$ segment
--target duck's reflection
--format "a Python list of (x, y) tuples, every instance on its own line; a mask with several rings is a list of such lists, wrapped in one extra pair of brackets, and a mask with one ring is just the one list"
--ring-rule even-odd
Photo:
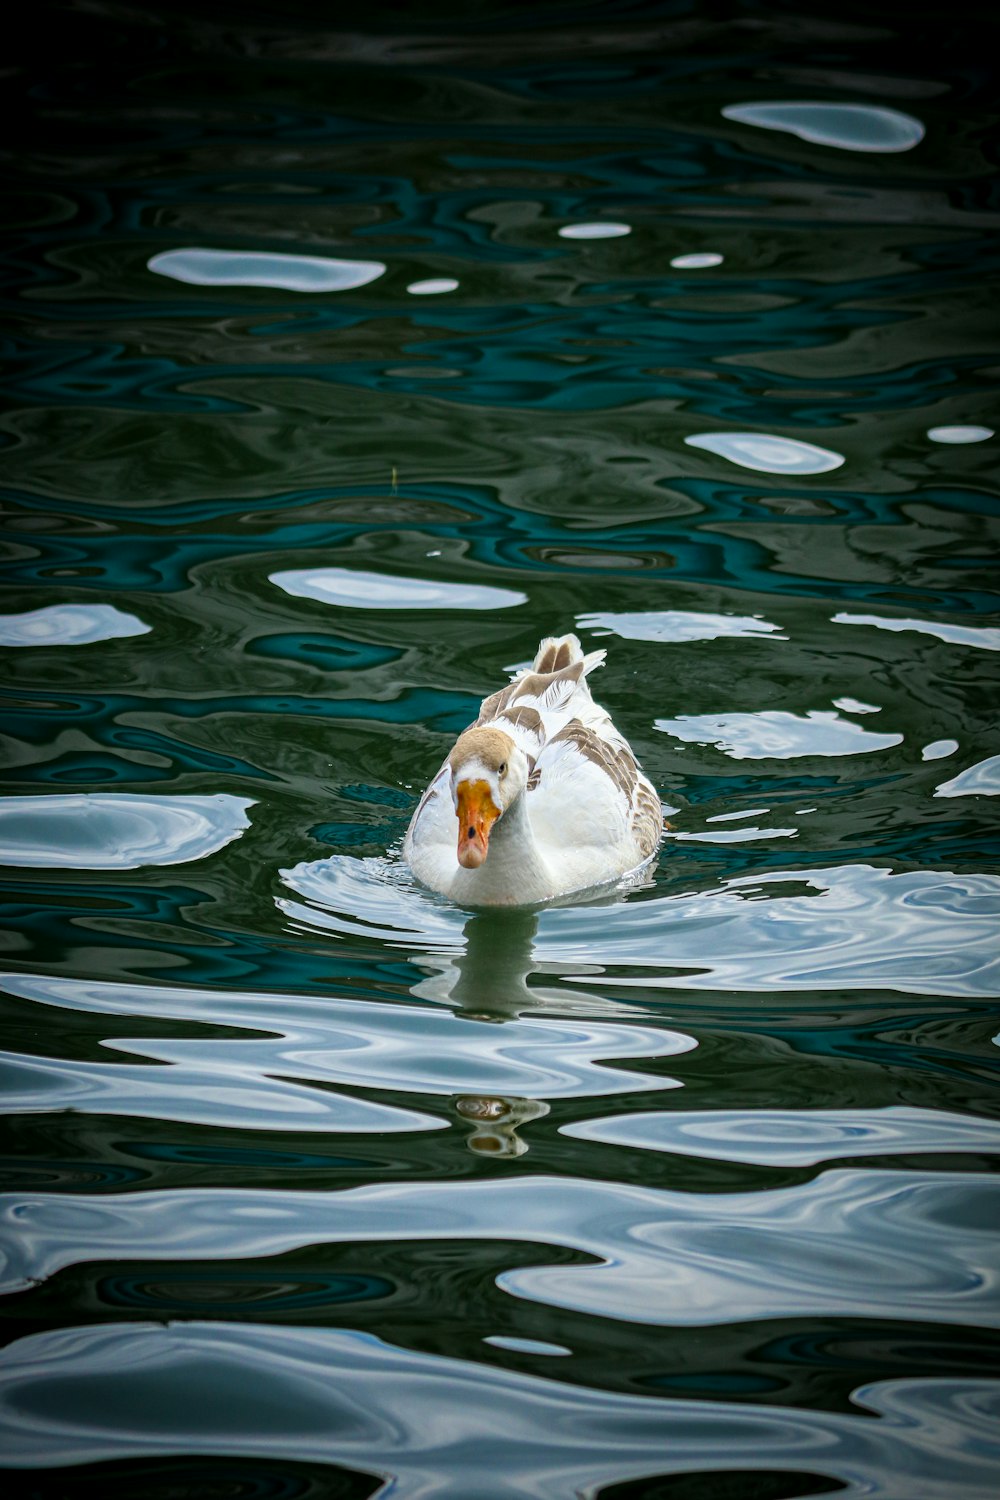
[[(515, 1019), (524, 1012), (537, 1007), (541, 999), (527, 984), (532, 970), (537, 913), (522, 909), (471, 913), (464, 928), (465, 952), (434, 960), (436, 972), (417, 986), (414, 993), (451, 1006), (466, 1019), (497, 1023)], [(530, 1147), (518, 1134), (518, 1127), (548, 1114), (550, 1106), (542, 1101), (519, 1097), (467, 1094), (455, 1098), (454, 1107), (459, 1118), (470, 1127), (467, 1148), (476, 1154), (501, 1159), (512, 1159), (525, 1154)]]
[(416, 960), (423, 967), (433, 966), (435, 972), (414, 987), (414, 995), (453, 1006), (458, 1013), (469, 1019), (494, 1022), (515, 1019), (526, 1010), (536, 1008), (540, 1000), (527, 983), (532, 970), (534, 940), (537, 928), (537, 913), (531, 909), (471, 912), (464, 927), (465, 950), (460, 954), (430, 958), (423, 954)]
[(550, 1106), (542, 1101), (496, 1096), (464, 1095), (455, 1099), (455, 1108), (460, 1118), (472, 1126), (467, 1142), (468, 1149), (478, 1154), (500, 1158), (513, 1158), (523, 1155), (529, 1149), (528, 1144), (517, 1135), (517, 1127), (549, 1114)]

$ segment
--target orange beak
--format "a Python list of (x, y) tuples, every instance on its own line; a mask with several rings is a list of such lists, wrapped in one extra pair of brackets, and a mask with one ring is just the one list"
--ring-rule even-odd
[(460, 864), (467, 869), (477, 869), (486, 860), (490, 830), (501, 812), (493, 802), (489, 785), (485, 780), (461, 781), (456, 788), (459, 827), (457, 856)]

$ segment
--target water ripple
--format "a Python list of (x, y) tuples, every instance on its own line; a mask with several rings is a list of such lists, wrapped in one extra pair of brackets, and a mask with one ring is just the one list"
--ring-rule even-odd
[(829, 1160), (901, 1153), (947, 1152), (1000, 1153), (1000, 1123), (982, 1118), (900, 1105), (880, 1109), (808, 1110), (779, 1110), (773, 1109), (648, 1112), (599, 1118), (561, 1126), (561, 1132), (569, 1136), (634, 1148), (770, 1166), (806, 1166)]
[[(224, 1043), (220, 1051), (195, 1042), (187, 1046), (190, 1063), (185, 1062), (184, 1043), (164, 1044), (164, 1052), (173, 1051), (172, 1066), (160, 1068), (119, 1062), (97, 1063), (0, 1052), (4, 1113), (75, 1113), (180, 1121), (237, 1130), (312, 1132), (391, 1132), (442, 1129), (444, 1123), (412, 1110), (357, 1099), (322, 1088), (312, 1088), (270, 1076), (227, 1056)], [(155, 1043), (106, 1042), (113, 1049), (155, 1056)]]
[(1000, 1451), (995, 1420), (1000, 1383), (986, 1379), (900, 1379), (875, 1382), (857, 1390), (858, 1404), (882, 1420), (853, 1412), (843, 1414), (602, 1392), (560, 1381), (399, 1347), (364, 1332), (192, 1322), (180, 1324), (88, 1325), (30, 1335), (8, 1346), (0, 1357), (0, 1426), (9, 1465), (28, 1469), (173, 1454), (240, 1454), (343, 1466), (381, 1478), (378, 1495), (399, 1500), (466, 1500), (472, 1495), (510, 1500), (596, 1493), (606, 1485), (656, 1474), (701, 1474), (709, 1462), (728, 1470), (807, 1470), (840, 1481), (843, 1500), (896, 1500), (901, 1486), (930, 1500), (979, 1500), (993, 1491)]
[(332, 1192), (182, 1189), (118, 1194), (9, 1194), (0, 1199), (0, 1221), (5, 1227), (6, 1261), (1, 1285), (9, 1291), (93, 1259), (241, 1259), (280, 1255), (301, 1246), (383, 1240), (512, 1240), (571, 1249), (590, 1257), (591, 1264), (522, 1265), (500, 1272), (496, 1284), (514, 1296), (595, 1316), (659, 1326), (697, 1326), (792, 1316), (894, 1318), (1000, 1327), (1000, 1272), (996, 1266), (994, 1225), (1000, 1208), (1000, 1180), (953, 1173), (833, 1169), (804, 1184), (763, 1191), (702, 1195), (570, 1177), (524, 1176), (444, 1183), (387, 1183)]
[(154, 1069), (116, 1063), (64, 1063), (49, 1059), (7, 1058), (11, 1084), (4, 1108), (75, 1108), (225, 1122), (227, 1108), (235, 1125), (259, 1107), (259, 1126), (337, 1129), (378, 1129), (382, 1118), (416, 1119), (413, 1115), (330, 1093), (329, 1084), (406, 1093), (518, 1095), (550, 1099), (680, 1087), (669, 1077), (630, 1072), (619, 1065), (625, 1059), (679, 1056), (696, 1047), (693, 1038), (668, 1028), (577, 1019), (511, 1019), (501, 1028), (439, 1007), (234, 992), (226, 993), (156, 986), (132, 987), (43, 976), (9, 975), (3, 978), (4, 991), (48, 1004), (106, 1013), (193, 1020), (266, 1032), (262, 1038), (106, 1038), (104, 1047), (172, 1066)]
[(966, 769), (953, 778), (936, 786), (934, 797), (987, 796), (1000, 796), (1000, 755), (994, 755)]
[(840, 611), (831, 617), (833, 622), (854, 625), (866, 625), (892, 632), (913, 632), (931, 635), (947, 643), (967, 646), (992, 651), (1000, 651), (1000, 627), (970, 626), (911, 618), (894, 618)]
[[(589, 1012), (601, 1004), (586, 990), (592, 975), (613, 968), (615, 993), (631, 986), (734, 991), (855, 989), (876, 986), (908, 993), (989, 996), (1000, 994), (1000, 961), (995, 938), (1000, 911), (1000, 878), (992, 874), (920, 870), (896, 872), (863, 863), (806, 870), (767, 870), (727, 879), (716, 889), (616, 900), (601, 906), (598, 926), (593, 905), (553, 907), (519, 914), (524, 928), (500, 929), (482, 914), (469, 914), (420, 890), (397, 863), (336, 856), (281, 872), (283, 880), (305, 900), (276, 897), (276, 903), (297, 925), (348, 940), (373, 939), (416, 950), (416, 962), (436, 975), (417, 988), (426, 998), (509, 1014), (541, 1002), (545, 992), (524, 986), (529, 972), (555, 963), (566, 967), (564, 982), (579, 986)], [(616, 972), (627, 966), (640, 966), (642, 978)]]
[[(1000, 994), (1000, 959), (996, 939), (1000, 907), (1000, 876), (922, 871), (898, 872), (860, 864), (806, 871), (764, 871), (727, 880), (720, 890), (641, 900), (605, 909), (599, 943), (595, 947), (584, 911), (570, 908), (548, 913), (540, 925), (539, 955), (564, 960), (583, 952), (609, 966), (640, 965), (650, 971), (642, 978), (616, 973), (615, 991), (635, 986), (669, 990), (806, 991), (879, 987), (908, 993), (989, 997)], [(801, 895), (788, 895), (789, 883), (803, 886)]]
[(201, 796), (160, 796), (125, 793), (69, 793), (38, 796), (8, 796), (0, 799), (0, 862), (13, 866), (105, 870), (121, 870), (178, 864), (202, 859), (238, 839), (251, 824), (246, 812), (256, 801), (221, 793)]

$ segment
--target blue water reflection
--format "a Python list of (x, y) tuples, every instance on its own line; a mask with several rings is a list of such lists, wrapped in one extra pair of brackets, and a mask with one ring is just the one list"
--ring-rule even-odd
[(814, 102), (771, 102), (756, 104), (727, 105), (721, 112), (727, 119), (769, 130), (788, 133), (808, 142), (855, 152), (880, 153), (898, 153), (911, 150), (925, 137), (925, 127), (918, 119), (901, 111), (880, 105)]

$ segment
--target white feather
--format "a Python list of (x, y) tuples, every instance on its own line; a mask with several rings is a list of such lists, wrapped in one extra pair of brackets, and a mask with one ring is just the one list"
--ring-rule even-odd
[[(478, 721), (459, 740), (423, 796), (404, 839), (404, 855), (418, 879), (464, 905), (531, 904), (608, 885), (634, 873), (653, 857), (662, 835), (662, 814), (655, 790), (639, 768), (630, 747), (605, 710), (594, 703), (586, 677), (605, 660), (604, 650), (584, 654), (576, 635), (543, 639), (531, 668), (520, 671), (506, 687), (484, 700)], [(486, 781), (500, 815), (490, 830), (487, 856), (478, 868), (465, 868), (458, 860), (457, 788), (462, 780)]]

